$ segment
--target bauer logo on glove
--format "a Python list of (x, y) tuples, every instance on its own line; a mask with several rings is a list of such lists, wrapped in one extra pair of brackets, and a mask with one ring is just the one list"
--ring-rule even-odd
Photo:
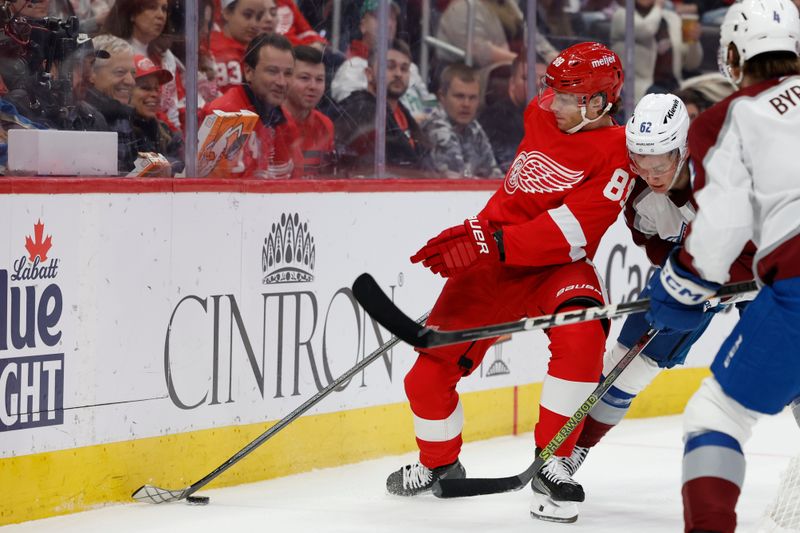
[(481, 254), (492, 254), (486, 241), (485, 234), (481, 227), (481, 222), (475, 217), (471, 217), (466, 221), (472, 229), (473, 238)]
[(459, 225), (447, 229), (432, 239), (410, 258), (412, 263), (421, 263), (434, 273), (439, 274), (446, 278), (457, 274), (465, 270), (478, 261), (503, 261), (504, 257), (502, 246), (502, 231), (491, 227), (488, 221), (475, 217), (471, 217)]

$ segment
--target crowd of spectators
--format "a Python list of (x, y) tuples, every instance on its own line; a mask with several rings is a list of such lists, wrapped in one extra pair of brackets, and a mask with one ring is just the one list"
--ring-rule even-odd
[[(624, 57), (625, 13), (621, 0), (538, 0), (536, 73), (529, 73), (525, 54), (527, 4), (518, 0), (437, 0), (432, 6), (430, 34), (448, 47), (433, 46), (427, 58), (421, 58), (420, 6), (417, 0), (390, 0), (386, 76), (386, 128), (383, 136), (376, 135), (379, 0), (342, 0), (339, 49), (331, 45), (333, 22), (332, 0), (196, 0), (200, 11), (198, 93), (199, 120), (218, 112), (257, 114), (255, 128), (233, 157), (219, 161), (212, 177), (287, 179), (373, 177), (376, 139), (385, 138), (387, 176), (442, 178), (500, 178), (508, 170), (524, 132), (523, 110), (533, 95), (527, 94), (528, 76), (539, 76), (560, 50), (576, 42), (591, 40), (608, 44)], [(4, 23), (0, 33), (0, 161), (5, 163), (7, 130), (17, 128), (116, 132), (118, 141), (118, 171), (122, 176), (131, 172), (141, 152), (160, 153), (169, 163), (173, 176), (183, 173), (186, 119), (184, 0), (2, 0)], [(632, 73), (636, 101), (648, 92), (677, 92), (694, 116), (730, 91), (712, 71), (721, 18), (731, 0), (635, 0), (634, 24), (635, 68)], [(75, 45), (58, 48), (47, 35), (72, 36)], [(74, 17), (75, 24), (54, 24)], [(474, 38), (467, 44), (468, 28)]]

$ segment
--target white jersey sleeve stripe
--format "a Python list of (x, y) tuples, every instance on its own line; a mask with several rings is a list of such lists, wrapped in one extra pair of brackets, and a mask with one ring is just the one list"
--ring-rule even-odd
[(570, 246), (569, 256), (573, 262), (578, 260), (586, 256), (585, 247), (587, 243), (586, 237), (578, 220), (565, 203), (557, 208), (548, 210), (548, 213), (552, 219), (561, 231), (565, 239)]
[(447, 418), (440, 420), (431, 420), (422, 418), (415, 415), (413, 417), (415, 433), (416, 437), (424, 441), (433, 442), (446, 442), (458, 436), (462, 431), (464, 418), (462, 404), (459, 400), (453, 412)]
[(571, 381), (555, 377), (548, 374), (544, 377), (540, 402), (540, 405), (550, 411), (565, 417), (571, 417), (597, 386), (597, 382), (581, 382)]

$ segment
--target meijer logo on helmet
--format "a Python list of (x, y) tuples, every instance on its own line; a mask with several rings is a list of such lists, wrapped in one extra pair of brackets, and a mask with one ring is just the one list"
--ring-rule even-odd
[(616, 58), (612, 55), (608, 55), (600, 58), (601, 59), (592, 60), (591, 64), (594, 68), (604, 66), (610, 65), (616, 62)]

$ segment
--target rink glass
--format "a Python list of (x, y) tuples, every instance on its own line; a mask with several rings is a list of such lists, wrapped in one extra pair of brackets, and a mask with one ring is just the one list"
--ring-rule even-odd
[[(416, 77), (427, 89), (427, 93), (415, 93), (412, 103), (414, 119), (423, 122), (437, 106), (436, 95), (439, 74), (448, 61), (462, 60), (481, 69), (481, 108), (508, 97), (511, 59), (526, 46), (526, 33), (538, 32), (536, 56), (531, 55), (533, 63), (547, 64), (557, 51), (586, 40), (603, 42), (624, 55), (625, 30), (620, 31), (612, 13), (625, 7), (611, 0), (556, 0), (540, 6), (535, 0), (512, 3), (473, 2), (472, 12), (502, 14), (491, 26), (467, 23), (470, 9), (466, 0), (385, 3), (369, 0), (375, 11), (361, 10), (361, 2), (334, 1), (327, 10), (314, 0), (297, 0), (296, 4), (312, 28), (327, 40), (325, 61), (328, 86), (335, 73), (333, 67), (353, 55), (352, 41), (362, 41), (362, 18), (371, 16), (377, 41), (393, 34), (409, 43)], [(78, 31), (66, 20), (71, 13), (58, 10), (61, 4), (47, 0), (32, 5), (20, 0), (4, 2), (0, 71), (8, 91), (4, 99), (11, 102), (20, 92), (37, 97), (51, 110), (50, 123), (58, 129), (66, 129), (90, 85), (93, 56), (85, 51), (84, 40), (78, 45), (78, 33), (97, 35), (102, 27), (125, 27), (124, 20), (113, 24), (103, 2), (96, 2), (97, 11), (78, 13)], [(149, 15), (136, 14), (147, 31), (137, 30), (136, 36), (158, 37), (150, 42), (150, 51), (168, 49), (183, 66), (192, 65), (195, 73), (181, 72), (186, 94), (201, 96), (200, 105), (215, 96), (217, 66), (208, 55), (210, 33), (222, 23), (215, 0), (202, 0), (192, 4), (196, 15), (188, 22), (185, 0), (154, 0), (136, 3), (153, 12)], [(384, 135), (376, 135), (375, 167), (369, 172), (355, 174), (340, 164), (329, 177), (438, 177), (428, 168), (392, 168), (387, 162)], [(700, 70), (712, 73), (719, 28), (702, 26), (705, 61)], [(32, 57), (33, 43), (53, 38), (60, 43), (52, 57)], [(184, 139), (196, 139), (196, 126), (185, 118), (197, 105), (181, 108), (180, 131)], [(286, 31), (280, 24), (287, 19), (287, 8), (273, 5), (273, 0), (263, 0), (277, 30)], [(4, 118), (2, 136), (10, 129), (20, 126), (15, 119)], [(18, 108), (20, 114), (37, 122), (46, 118)], [(389, 117), (374, 116), (374, 126), (381, 131)], [(391, 81), (379, 72), (377, 93)], [(505, 119), (523, 111), (507, 107)], [(336, 107), (325, 97), (321, 104), (329, 111)], [(634, 65), (626, 63), (625, 70), (633, 79)], [(536, 12), (537, 20), (520, 14)], [(45, 14), (56, 18), (45, 21), (39, 18)], [(463, 36), (472, 35), (469, 47)], [(698, 23), (684, 17), (684, 24)], [(177, 155), (185, 163), (184, 151)]]

